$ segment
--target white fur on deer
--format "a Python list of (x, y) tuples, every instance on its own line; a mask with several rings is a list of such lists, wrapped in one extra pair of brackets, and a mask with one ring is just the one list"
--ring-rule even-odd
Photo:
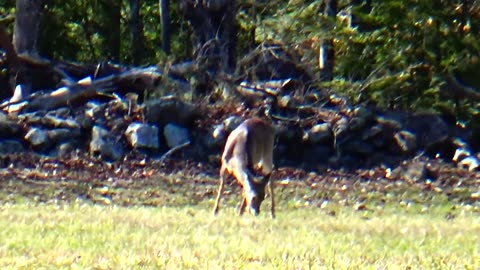
[(214, 214), (218, 213), (220, 200), (223, 192), (225, 179), (228, 174), (234, 176), (243, 188), (243, 197), (240, 209), (242, 215), (247, 207), (252, 215), (258, 215), (260, 211), (260, 206), (265, 197), (265, 189), (268, 184), (271, 201), (271, 217), (275, 218), (273, 184), (270, 178), (273, 167), (273, 149), (275, 133), (271, 124), (258, 118), (252, 118), (246, 120), (235, 129), (231, 133), (228, 137), (222, 157), (222, 165), (220, 171), (220, 184), (214, 208)]

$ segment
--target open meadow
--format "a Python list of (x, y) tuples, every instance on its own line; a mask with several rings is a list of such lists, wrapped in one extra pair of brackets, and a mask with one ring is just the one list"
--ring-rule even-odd
[[(368, 182), (349, 192), (350, 196), (338, 200), (333, 194), (330, 201), (325, 199), (327, 194), (302, 184), (277, 183), (277, 219), (271, 220), (268, 212), (269, 200), (264, 203), (259, 217), (237, 215), (236, 209), (239, 196), (237, 187), (230, 185), (218, 216), (214, 218), (211, 214), (216, 186), (216, 179), (212, 178), (201, 184), (184, 184), (155, 179), (139, 188), (140, 182), (132, 183), (129, 191), (122, 184), (85, 187), (64, 181), (40, 182), (17, 180), (2, 181), (0, 197), (0, 268), (5, 269), (480, 269), (480, 217), (478, 204), (465, 204), (446, 199), (445, 195), (426, 194), (412, 186), (410, 190), (370, 191), (367, 197), (361, 194)], [(91, 194), (83, 198), (74, 192)], [(44, 197), (41, 192), (54, 195)], [(67, 191), (73, 195), (68, 198)], [(104, 198), (100, 200), (95, 194)]]

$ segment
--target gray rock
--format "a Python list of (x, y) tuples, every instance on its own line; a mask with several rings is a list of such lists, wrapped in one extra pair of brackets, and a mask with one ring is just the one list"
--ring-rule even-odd
[(235, 116), (231, 116), (227, 118), (223, 121), (224, 128), (225, 127), (226, 132), (230, 132), (232, 131), (237, 127), (243, 122), (243, 119), (241, 117)]
[(329, 160), (329, 159), (334, 153), (333, 149), (331, 147), (320, 145), (316, 145), (305, 149), (303, 156), (304, 165), (307, 167), (315, 167), (315, 165), (322, 164), (327, 164)]
[(210, 129), (209, 130), (202, 138), (203, 145), (204, 145), (209, 149), (213, 149), (221, 147), (225, 143), (226, 137), (226, 132), (225, 127), (223, 124), (219, 124)]
[(275, 126), (275, 131), (277, 139), (280, 141), (302, 142), (301, 141), (304, 135), (304, 131), (298, 126), (291, 125), (287, 124), (280, 124)]
[(126, 138), (130, 145), (134, 148), (140, 148), (157, 149), (159, 148), (158, 129), (156, 126), (141, 123), (135, 122), (137, 123), (131, 123), (128, 127), (125, 133)]
[(58, 129), (54, 129), (47, 131), (47, 134), (54, 144), (56, 144), (74, 139), (80, 137), (81, 133), (79, 128), (75, 129), (63, 128), (56, 128)]
[(25, 151), (25, 149), (24, 147), (19, 141), (15, 140), (1, 140), (0, 143), (0, 154), (7, 154), (20, 153)]
[(111, 132), (99, 126), (94, 126), (92, 129), (92, 138), (90, 142), (90, 148), (89, 150), (91, 155), (98, 155), (102, 158), (109, 160), (119, 160), (123, 155), (123, 148), (116, 141), (115, 137), (111, 133)]
[(166, 140), (167, 146), (170, 148), (172, 148), (190, 141), (188, 129), (172, 124), (167, 124), (164, 128), (163, 133)]
[(120, 136), (124, 136), (125, 132), (130, 124), (127, 122), (121, 117), (113, 118), (112, 116), (112, 119), (107, 122), (107, 126), (111, 133), (115, 134), (117, 137)]
[(333, 139), (333, 132), (330, 124), (326, 123), (321, 123), (323, 124), (319, 124), (315, 125), (310, 129), (305, 132), (303, 138), (304, 141), (314, 144), (323, 143)]
[[(86, 104), (88, 109), (85, 110), (84, 116), (92, 121), (93, 125), (100, 126), (110, 126), (107, 117), (112, 117), (107, 110), (112, 108), (111, 107), (111, 102), (105, 103), (90, 102)], [(84, 124), (88, 124), (88, 120), (84, 119), (83, 118)], [(83, 124), (81, 122), (77, 121), (79, 124)], [(79, 119), (80, 116), (75, 117)]]
[(352, 113), (352, 117), (350, 120), (349, 126), (350, 130), (357, 130), (362, 129), (373, 124), (375, 121), (375, 115), (368, 109), (362, 106), (358, 106), (353, 109)]
[(352, 117), (349, 122), (348, 126), (351, 131), (356, 131), (362, 129), (366, 124), (366, 119), (362, 117)]
[[(369, 128), (366, 129), (362, 132), (361, 137), (364, 141), (367, 141), (377, 148), (383, 148), (391, 146), (391, 142), (394, 141), (394, 137), (395, 133), (401, 129), (401, 123), (396, 120), (387, 118), (381, 116), (376, 119), (377, 123)], [(398, 146), (395, 144), (393, 148), (395, 152), (398, 152)]]
[(93, 127), (95, 123), (93, 119), (86, 113), (82, 113), (75, 116), (75, 120), (83, 130), (91, 130)]
[(226, 132), (225, 127), (222, 123), (221, 125), (215, 125), (211, 133), (212, 134), (212, 138), (222, 140), (226, 138)]
[(413, 153), (417, 148), (417, 140), (415, 134), (405, 130), (401, 130), (401, 131), (395, 133), (394, 138), (394, 140), (396, 144), (402, 152), (407, 153)]
[(371, 110), (362, 106), (358, 106), (353, 109), (353, 116), (358, 117), (365, 118), (363, 119), (369, 120), (373, 120), (375, 119), (375, 115), (373, 114)]
[(2, 113), (0, 113), (0, 138), (10, 139), (13, 137), (17, 137), (21, 135), (22, 131), (21, 125), (16, 122), (11, 120), (8, 120), (6, 116)]
[(43, 129), (37, 128), (31, 128), (27, 133), (24, 138), (35, 150), (40, 151), (44, 151), (50, 148), (53, 144), (53, 143), (49, 137), (47, 131)]
[(66, 107), (63, 107), (59, 108), (50, 112), (49, 114), (52, 114), (56, 116), (64, 119), (68, 118), (71, 114), (72, 112), (71, 108)]
[(406, 167), (406, 168), (401, 175), (402, 178), (406, 181), (411, 183), (418, 182), (426, 180), (427, 172), (426, 162), (422, 161), (414, 161)]
[(362, 134), (362, 139), (364, 140), (368, 140), (376, 137), (381, 135), (382, 134), (384, 129), (383, 129), (382, 125), (375, 125), (365, 130)]
[(415, 134), (417, 138), (417, 143), (418, 147), (424, 149), (431, 145), (439, 142), (444, 141), (448, 138), (449, 134), (449, 130), (448, 126), (442, 118), (438, 115), (431, 113), (418, 113), (406, 119), (405, 128)]
[(75, 150), (75, 146), (74, 143), (70, 142), (59, 143), (55, 150), (55, 155), (61, 158), (66, 158), (70, 157)]
[(342, 151), (343, 151), (364, 156), (368, 156), (374, 153), (376, 151), (375, 150), (372, 145), (363, 141), (359, 140), (351, 140), (347, 142), (342, 146)]
[(154, 124), (158, 126), (163, 126), (169, 123), (173, 123), (182, 126), (190, 126), (193, 122), (193, 121), (201, 116), (200, 110), (196, 107), (190, 104), (188, 104), (180, 100), (177, 97), (169, 96), (163, 98), (146, 102), (145, 107), (146, 112), (145, 117), (148, 123)]

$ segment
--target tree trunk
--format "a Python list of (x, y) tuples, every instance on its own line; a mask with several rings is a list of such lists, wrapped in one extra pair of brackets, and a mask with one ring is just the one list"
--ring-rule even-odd
[[(8, 97), (11, 97), (13, 93), (13, 89), (15, 88), (15, 81), (12, 80), (17, 76), (20, 66), (18, 58), (13, 45), (12, 46), (12, 41), (4, 26), (0, 22), (0, 47), (6, 54), (6, 59), (8, 70), (8, 87), (4, 87), (0, 87), (0, 100), (3, 100)], [(3, 86), (3, 81), (1, 85)]]
[[(43, 61), (39, 55), (37, 49), (38, 34), (40, 29), (40, 18), (44, 4), (44, 0), (17, 0), (16, 2), (15, 21), (13, 39), (13, 46), (15, 49), (16, 54), (24, 56), (34, 63)], [(10, 71), (10, 80), (11, 88), (14, 89), (18, 85), (22, 85), (22, 89), (25, 95), (26, 95), (32, 92), (32, 83), (34, 75), (32, 70), (22, 65), (19, 65)]]
[(33, 57), (38, 56), (37, 48), (36, 48), (40, 24), (40, 18), (44, 3), (44, 0), (17, 0), (16, 3), (15, 21), (13, 42), (17, 54), (27, 54), (33, 56)]
[(143, 0), (131, 0), (129, 1), (131, 13), (131, 38), (132, 56), (132, 60), (133, 64), (137, 66), (141, 64), (143, 60), (144, 56), (144, 52), (145, 48), (144, 45), (143, 24), (142, 19), (140, 16), (140, 8)]
[(165, 53), (168, 54), (170, 53), (170, 30), (171, 26), (170, 19), (170, 1), (168, 0), (160, 0), (160, 9), (162, 28), (162, 48)]
[(192, 0), (182, 0), (180, 3), (180, 9), (184, 16), (188, 21), (193, 31), (192, 37), (193, 51), (194, 58), (207, 69), (214, 72), (223, 72), (230, 73), (234, 71), (236, 63), (235, 57), (237, 26), (235, 16), (236, 18), (235, 0), (206, 0), (202, 1)]
[[(333, 38), (322, 39), (320, 50), (319, 64), (320, 72), (320, 79), (323, 81), (330, 81), (333, 79), (333, 75), (335, 55), (335, 51), (334, 47)], [(325, 0), (323, 6), (323, 10), (322, 15), (327, 17), (334, 21), (335, 21), (337, 12), (337, 0)]]
[(104, 55), (110, 60), (118, 62), (120, 59), (121, 31), (121, 5), (122, 1), (112, 0), (103, 0), (99, 2), (101, 9), (99, 16), (102, 16), (103, 24), (100, 31), (105, 41), (103, 46), (104, 50)]

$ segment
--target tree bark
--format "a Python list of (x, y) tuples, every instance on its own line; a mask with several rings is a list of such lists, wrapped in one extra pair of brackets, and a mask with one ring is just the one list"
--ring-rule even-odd
[(118, 62), (120, 59), (121, 35), (121, 5), (122, 1), (112, 0), (103, 0), (99, 2), (101, 8), (100, 15), (102, 16), (103, 24), (101, 28), (102, 37), (104, 37), (105, 42), (103, 46), (104, 50), (104, 55), (110, 60)]
[(129, 1), (131, 13), (131, 36), (132, 58), (133, 64), (137, 66), (141, 64), (143, 60), (144, 56), (144, 49), (145, 51), (144, 41), (143, 24), (142, 19), (140, 15), (140, 8), (143, 0), (131, 0)]
[[(15, 23), (13, 37), (13, 47), (15, 48), (16, 54), (26, 57), (33, 63), (43, 61), (39, 55), (37, 49), (38, 34), (40, 29), (40, 18), (44, 4), (44, 0), (16, 0)], [(10, 71), (10, 83), (12, 90), (18, 85), (22, 85), (22, 89), (26, 95), (32, 92), (32, 83), (34, 75), (32, 70), (26, 67), (22, 64)]]
[(235, 0), (205, 0), (201, 1), (195, 0), (182, 0), (180, 3), (180, 9), (184, 16), (188, 21), (193, 31), (192, 38), (193, 50), (193, 54), (197, 61), (205, 66), (209, 71), (218, 72), (220, 71), (230, 73), (234, 71), (236, 63), (235, 57), (237, 26), (235, 16), (236, 18)]
[(479, 102), (480, 100), (480, 91), (472, 87), (464, 85), (463, 83), (459, 82), (453, 74), (449, 74), (446, 78), (444, 83), (440, 85), (440, 90), (448, 96), (454, 99), (458, 104), (460, 99), (465, 99), (470, 101)]
[[(335, 52), (333, 38), (327, 38), (322, 40), (320, 50), (319, 64), (320, 72), (320, 77), (321, 81), (330, 81), (333, 79), (333, 75), (335, 59)], [(323, 6), (323, 10), (322, 15), (327, 17), (334, 21), (335, 21), (337, 12), (337, 7), (338, 5), (337, 0), (325, 0)]]
[(162, 48), (165, 53), (168, 54), (170, 53), (170, 33), (171, 29), (170, 14), (170, 1), (168, 0), (160, 0), (160, 9), (162, 28)]
[(36, 48), (40, 24), (40, 18), (44, 3), (44, 0), (17, 0), (16, 3), (15, 21), (13, 42), (17, 54), (28, 54), (34, 56), (38, 56), (37, 48)]

